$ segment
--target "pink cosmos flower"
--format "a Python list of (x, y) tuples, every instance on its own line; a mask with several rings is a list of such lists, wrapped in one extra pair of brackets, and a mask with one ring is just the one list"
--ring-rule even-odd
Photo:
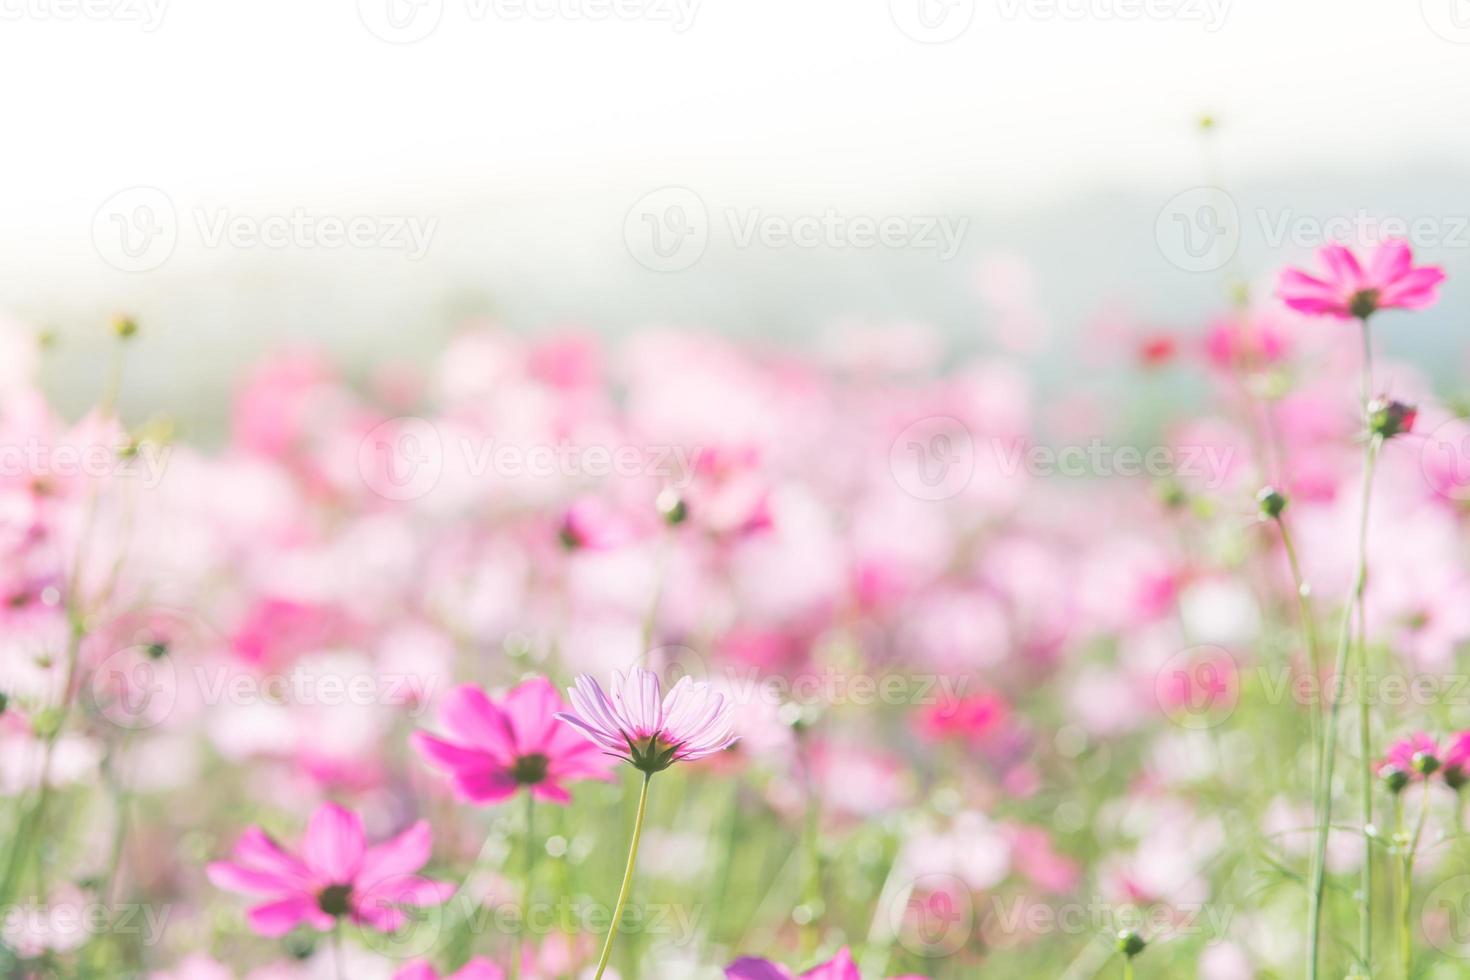
[(1447, 784), (1457, 790), (1470, 780), (1470, 731), (1463, 731), (1453, 736), (1444, 749), (1441, 761), (1443, 776)]
[(454, 894), (455, 885), (428, 879), (415, 874), (430, 858), (432, 835), (428, 824), (421, 820), (384, 844), (367, 847), (361, 816), (332, 802), (319, 807), (309, 821), (299, 856), (288, 851), (258, 827), (250, 827), (236, 844), (233, 861), (212, 862), (206, 870), (213, 885), (226, 890), (265, 897), (270, 900), (249, 910), (248, 923), (259, 935), (277, 937), (304, 923), (319, 931), (330, 931), (341, 917), (382, 932), (394, 932), (407, 920), (403, 908), (443, 904)]
[(623, 546), (634, 540), (636, 536), (634, 526), (599, 497), (583, 497), (570, 504), (562, 514), (557, 531), (561, 543), (568, 550), (608, 551)]
[[(726, 967), (726, 980), (796, 980), (796, 975), (784, 967), (763, 959), (742, 958)], [(801, 980), (862, 980), (861, 975), (848, 949), (844, 946), (834, 958), (800, 975)], [(917, 975), (905, 975), (891, 980), (924, 980)]]
[(1413, 310), (1428, 307), (1437, 300), (1437, 288), (1446, 276), (1438, 266), (1413, 267), (1411, 250), (1405, 241), (1392, 240), (1371, 249), (1364, 264), (1345, 246), (1334, 244), (1324, 245), (1317, 253), (1326, 270), (1326, 277), (1319, 278), (1294, 268), (1283, 269), (1279, 283), (1278, 294), (1287, 306), (1304, 313), (1329, 316), (1340, 319), (1365, 318), (1380, 309), (1396, 308)]
[(505, 972), (499, 967), (484, 957), (474, 957), (456, 972), (445, 974), (438, 973), (428, 961), (421, 960), (410, 963), (394, 974), (392, 980), (504, 980)]
[(1422, 731), (1392, 744), (1385, 756), (1376, 767), (1377, 774), (1386, 778), (1398, 777), (1407, 782), (1425, 778), (1439, 766), (1440, 749), (1432, 737)]
[(590, 675), (580, 675), (568, 693), (574, 711), (556, 716), (574, 726), (609, 755), (628, 761), (645, 774), (660, 771), (679, 761), (693, 761), (722, 751), (737, 741), (732, 728), (733, 704), (707, 684), (684, 677), (663, 697), (659, 678), (653, 672), (634, 666), (625, 680), (621, 672), (614, 673), (611, 698)]
[(410, 736), (414, 745), (428, 761), (451, 774), (456, 794), (468, 801), (481, 804), (501, 802), (525, 787), (539, 800), (566, 805), (571, 798), (563, 783), (570, 780), (610, 778), (612, 766), (594, 747), (555, 719), (565, 705), (549, 679), (534, 678), (515, 687), (496, 703), (474, 685), (461, 685), (447, 694), (440, 715), (451, 737), (443, 738), (420, 731)]
[(920, 735), (930, 741), (938, 741), (948, 738), (962, 738), (978, 742), (1007, 723), (1010, 712), (1009, 706), (1003, 698), (988, 692), (982, 692), (951, 703), (937, 702), (924, 708), (915, 716), (914, 723)]
[(1216, 368), (1228, 370), (1242, 366), (1253, 367), (1279, 362), (1288, 356), (1290, 349), (1287, 331), (1272, 318), (1266, 314), (1249, 313), (1221, 317), (1210, 324), (1205, 335), (1203, 347), (1206, 360)]

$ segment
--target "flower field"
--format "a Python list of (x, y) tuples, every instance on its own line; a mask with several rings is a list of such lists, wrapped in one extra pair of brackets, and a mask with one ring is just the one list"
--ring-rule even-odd
[(130, 363), (148, 354), (149, 323), (121, 317), (89, 340), (106, 379), (81, 417), (64, 418), (45, 395), (52, 337), (5, 323), (0, 342), (0, 974), (21, 977), (688, 980), (1058, 978), (1459, 977), (1470, 972), (1470, 856), (1462, 788), (1470, 778), (1470, 527), (1470, 403), (1379, 348), (1456, 283), (1393, 240), (1366, 250), (1332, 246), (1241, 291), (1206, 322), (1151, 329), (1099, 325), (1086, 340), (1127, 394), (1042, 396), (1021, 351), (949, 350), (917, 326), (855, 327), (829, 344), (775, 346), (680, 330), (644, 330), (616, 339), (468, 324), (431, 363), (348, 371), (318, 350), (296, 346), (238, 370), (225, 434), (198, 438), (184, 423), (125, 413)]

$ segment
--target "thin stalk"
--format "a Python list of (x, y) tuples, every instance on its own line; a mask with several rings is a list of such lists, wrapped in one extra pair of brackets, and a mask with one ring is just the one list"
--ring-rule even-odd
[(341, 920), (340, 917), (334, 925), (332, 933), (332, 941), (334, 968), (337, 980), (346, 980), (346, 972), (343, 959), (343, 949)]
[[(1419, 815), (1413, 835), (1407, 839), (1407, 849), (1401, 859), (1399, 900), (1400, 904), (1399, 935), (1400, 955), (1403, 977), (1407, 980), (1411, 977), (1412, 955), (1412, 926), (1411, 922), (1412, 890), (1412, 872), (1429, 807), (1430, 778), (1426, 775), (1423, 780), (1424, 789)], [(1403, 834), (1401, 816), (1399, 835)]]
[[(0, 902), (8, 902), (19, 875), (19, 856), (32, 848), (31, 836), (43, 826), (51, 795), (51, 776), (56, 743), (70, 715), (77, 678), (81, 646), (87, 632), (84, 605), (81, 598), (82, 568), (93, 532), (98, 510), (98, 492), (95, 482), (89, 486), (73, 560), (64, 578), (64, 607), (68, 622), (64, 681), (55, 722), (45, 734), (36, 800), (33, 806), (21, 816), (3, 874), (0, 874)], [(124, 362), (123, 344), (115, 349), (110, 374), (97, 407), (97, 414), (103, 419), (115, 416), (115, 405), (122, 386)], [(45, 868), (39, 857), (41, 849), (34, 847), (38, 858), (36, 886), (39, 894), (46, 893)]]
[(524, 856), (523, 873), (523, 896), (521, 914), (521, 928), (517, 931), (511, 972), (512, 978), (520, 978), (523, 967), (523, 946), (527, 924), (530, 920), (530, 906), (532, 901), (535, 861), (536, 854), (534, 828), (534, 795), (528, 790), (526, 796)]
[[(1365, 456), (1365, 482), (1358, 543), (1359, 569), (1354, 597), (1358, 623), (1358, 688), (1360, 772), (1360, 795), (1363, 820), (1363, 856), (1361, 880), (1362, 899), (1360, 906), (1360, 950), (1364, 969), (1371, 973), (1373, 932), (1373, 785), (1374, 779), (1368, 697), (1366, 615), (1364, 597), (1367, 569), (1369, 498), (1379, 439), (1370, 434)], [(1372, 348), (1368, 318), (1360, 320), (1363, 355), (1361, 410), (1365, 426), (1370, 425), (1368, 410), (1373, 384)]]
[[(1278, 527), (1297, 595), (1304, 642), (1307, 650), (1314, 687), (1319, 689), (1322, 682), (1320, 645), (1316, 619), (1310, 596), (1310, 588), (1303, 574), (1294, 540), (1285, 521), (1279, 516), (1274, 519)], [(1313, 747), (1313, 787), (1317, 786), (1321, 776), (1322, 756), (1321, 731), (1322, 725), (1320, 700), (1310, 705), (1310, 735)]]
[[(1381, 437), (1370, 434), (1366, 444), (1358, 541), (1357, 565), (1353, 583), (1343, 615), (1334, 660), (1334, 689), (1323, 749), (1322, 777), (1318, 786), (1315, 810), (1318, 821), (1312, 868), (1312, 882), (1309, 898), (1308, 979), (1317, 979), (1321, 928), (1321, 909), (1325, 883), (1325, 856), (1332, 811), (1332, 786), (1339, 717), (1343, 699), (1341, 688), (1346, 677), (1347, 663), (1353, 632), (1353, 613), (1363, 594), (1367, 570), (1367, 527), (1373, 478)], [(1361, 951), (1365, 969), (1371, 969), (1372, 882), (1371, 771), (1371, 752), (1364, 751), (1364, 770), (1369, 780), (1363, 827), (1366, 854), (1363, 865), (1360, 928)], [(1367, 324), (1364, 319), (1363, 332), (1365, 356), (1363, 374), (1363, 402), (1365, 427), (1367, 423), (1366, 407), (1371, 386), (1371, 349)], [(1360, 683), (1359, 699), (1360, 723), (1367, 715), (1366, 692)], [(1366, 741), (1368, 734), (1365, 726), (1361, 737)]]
[(651, 773), (644, 773), (639, 801), (625, 872), (607, 936), (604, 943), (593, 980), (601, 980), (608, 964), (628, 895), (630, 890), (646, 812)]

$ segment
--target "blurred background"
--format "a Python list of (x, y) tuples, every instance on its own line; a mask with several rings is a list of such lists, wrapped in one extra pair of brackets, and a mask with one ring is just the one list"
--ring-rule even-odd
[(190, 4), (156, 0), (0, 0), (0, 119), (7, 137), (0, 164), (0, 310), (57, 336), (47, 384), (65, 409), (89, 404), (107, 367), (93, 342), (111, 315), (124, 311), (144, 321), (146, 342), (130, 365), (124, 411), (172, 413), (192, 438), (208, 440), (222, 428), (227, 380), (242, 362), (283, 345), (323, 345), (361, 376), (387, 360), (426, 361), (465, 319), (487, 319), (524, 331), (573, 328), (612, 335), (650, 324), (719, 331), (755, 340), (832, 345), (871, 324), (931, 327), (949, 353), (999, 346), (1030, 359), (1039, 384), (1066, 391), (1098, 373), (1099, 317), (1188, 336), (1224, 305), (1234, 280), (1267, 292), (1270, 273), (1331, 237), (1360, 238), (1383, 226), (1450, 273), (1442, 304), (1380, 340), (1443, 377), (1461, 371), (1451, 335), (1470, 302), (1460, 283), (1470, 247), (1470, 130), (1461, 124), (1470, 63), (1470, 3), (1460, 0), (807, 0), (350, 0)]

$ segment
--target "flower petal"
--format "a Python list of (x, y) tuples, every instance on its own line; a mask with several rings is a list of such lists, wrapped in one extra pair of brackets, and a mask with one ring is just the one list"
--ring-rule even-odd
[(340, 884), (352, 882), (360, 869), (366, 846), (362, 821), (359, 815), (334, 803), (328, 803), (318, 808), (310, 820), (302, 846), (303, 856), (308, 867), (316, 875), (328, 883)]
[(410, 741), (414, 748), (431, 763), (450, 771), (465, 769), (477, 770), (495, 766), (496, 757), (482, 750), (463, 746), (422, 731), (415, 731), (410, 736)]
[(207, 877), (215, 887), (228, 891), (252, 895), (269, 896), (284, 896), (303, 891), (300, 880), (278, 875), (229, 862), (213, 862), (206, 866)]
[(416, 872), (428, 862), (432, 848), (432, 832), (428, 823), (421, 819), (394, 838), (368, 849), (363, 859), (361, 869), (355, 879), (359, 887), (368, 888), (387, 878)]
[(793, 980), (792, 974), (785, 968), (766, 960), (746, 957), (729, 964), (725, 971), (727, 980)]
[(254, 907), (247, 914), (247, 920), (251, 928), (261, 936), (276, 937), (284, 935), (303, 923), (323, 932), (332, 930), (335, 920), (320, 909), (314, 898), (308, 895), (298, 895), (283, 900)]
[(494, 754), (506, 761), (515, 755), (514, 739), (507, 718), (482, 690), (474, 685), (466, 684), (454, 688), (446, 695), (440, 712), (443, 722), (452, 734), (468, 745)]
[(513, 689), (503, 699), (501, 707), (512, 731), (517, 754), (524, 755), (543, 752), (547, 741), (558, 727), (554, 716), (565, 707), (556, 689), (549, 680), (543, 677), (537, 677), (524, 682)]

